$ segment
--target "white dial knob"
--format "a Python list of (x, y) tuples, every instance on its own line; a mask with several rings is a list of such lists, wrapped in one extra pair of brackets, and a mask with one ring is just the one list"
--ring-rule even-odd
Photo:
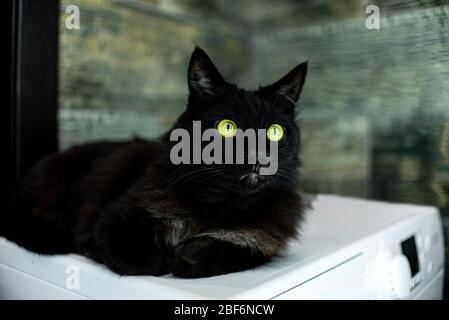
[(383, 254), (380, 260), (379, 271), (379, 277), (387, 299), (397, 299), (406, 298), (410, 293), (410, 285), (412, 277), (409, 263), (406, 257), (402, 254), (393, 255), (387, 254)]
[(396, 298), (405, 298), (409, 295), (410, 291), (410, 282), (412, 277), (409, 263), (406, 257), (402, 254), (394, 257), (391, 266), (391, 289), (393, 293)]

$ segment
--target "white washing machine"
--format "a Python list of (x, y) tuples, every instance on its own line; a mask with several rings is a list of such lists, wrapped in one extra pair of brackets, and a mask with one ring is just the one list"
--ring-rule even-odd
[(179, 279), (169, 275), (160, 277), (144, 276), (134, 276), (120, 277), (102, 266), (78, 255), (41, 256), (27, 251), (0, 237), (0, 299), (7, 299), (441, 299), (444, 274), (444, 243), (441, 221), (437, 209), (432, 207), (387, 203), (319, 194), (313, 201), (299, 242), (293, 242), (285, 254), (262, 266), (251, 270), (208, 278), (194, 279)]

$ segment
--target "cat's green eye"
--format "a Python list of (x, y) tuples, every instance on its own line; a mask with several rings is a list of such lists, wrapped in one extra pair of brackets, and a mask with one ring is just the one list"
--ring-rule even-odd
[(267, 137), (270, 141), (274, 141), (275, 142), (279, 141), (283, 138), (284, 134), (284, 130), (282, 126), (278, 124), (272, 124), (267, 130)]
[(222, 136), (226, 138), (228, 138), (232, 137), (236, 134), (237, 130), (237, 126), (235, 122), (231, 120), (226, 119), (218, 122), (217, 127), (218, 133)]

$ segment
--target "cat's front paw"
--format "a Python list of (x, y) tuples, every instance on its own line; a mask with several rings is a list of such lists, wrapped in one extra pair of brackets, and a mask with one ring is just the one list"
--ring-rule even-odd
[(185, 278), (193, 278), (214, 276), (243, 270), (257, 266), (267, 261), (269, 258), (252, 251), (250, 249), (237, 246), (229, 242), (220, 240), (205, 236), (192, 238), (182, 242), (175, 247), (171, 263), (171, 270), (173, 275)]
[(172, 260), (171, 268), (172, 274), (178, 277), (191, 278), (204, 277), (213, 275), (210, 264), (213, 263), (210, 259), (210, 250), (212, 245), (213, 239), (206, 237), (200, 237), (187, 240), (177, 245), (175, 248)]

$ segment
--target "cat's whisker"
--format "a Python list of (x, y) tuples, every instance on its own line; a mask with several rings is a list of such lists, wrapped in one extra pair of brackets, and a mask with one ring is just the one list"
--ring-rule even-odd
[[(167, 189), (171, 188), (174, 185), (180, 182), (181, 182), (187, 178), (192, 176), (196, 174), (210, 172), (217, 170), (217, 168), (211, 167), (199, 167), (201, 168), (197, 168), (191, 169), (193, 168), (187, 168), (182, 172), (185, 174), (181, 174), (175, 177), (173, 181), (171, 181), (167, 187)], [(184, 173), (186, 170), (188, 172)]]

